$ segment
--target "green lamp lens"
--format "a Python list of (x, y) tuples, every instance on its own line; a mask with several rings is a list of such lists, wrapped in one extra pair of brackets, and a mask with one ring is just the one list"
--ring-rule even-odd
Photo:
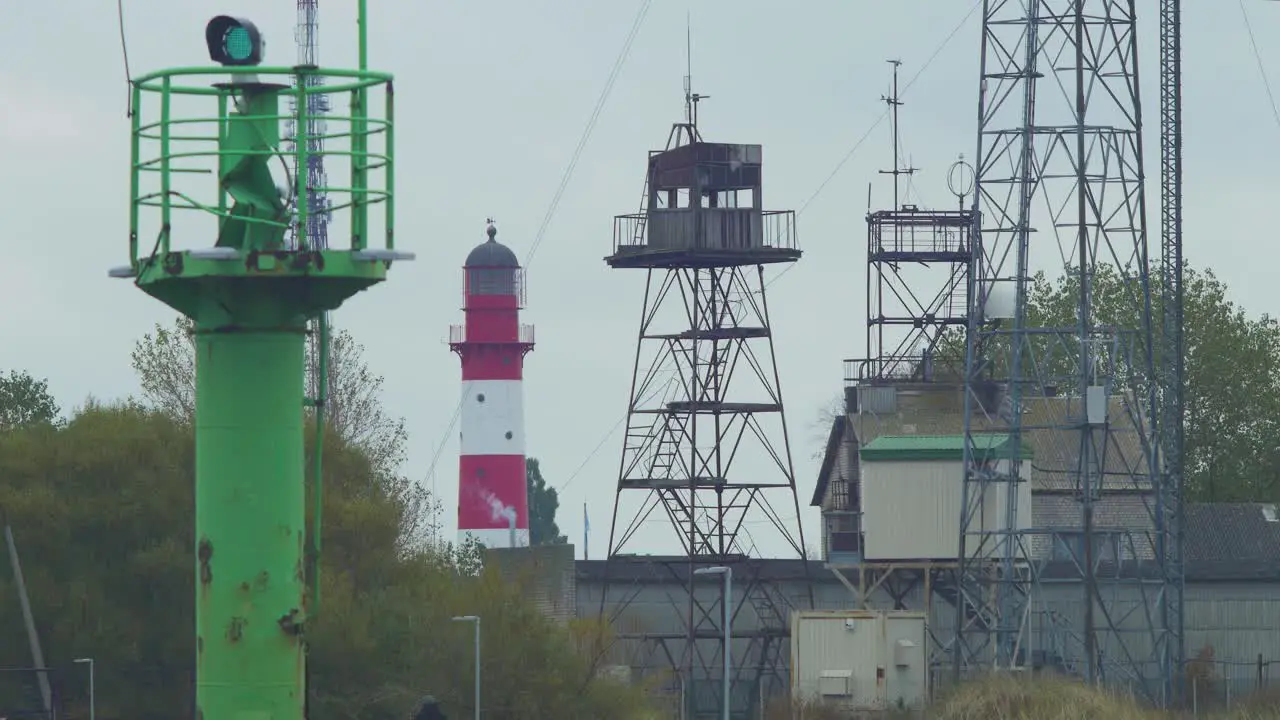
[(245, 28), (237, 26), (228, 30), (224, 37), (224, 47), (228, 57), (237, 61), (243, 61), (250, 57), (252, 50), (252, 46), (249, 33)]

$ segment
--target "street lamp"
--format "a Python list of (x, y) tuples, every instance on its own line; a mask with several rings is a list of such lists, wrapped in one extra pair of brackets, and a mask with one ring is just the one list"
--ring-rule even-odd
[(732, 568), (723, 566), (714, 566), (694, 570), (694, 575), (715, 575), (719, 574), (724, 576), (723, 606), (723, 664), (723, 699), (722, 716), (724, 720), (730, 720), (730, 686), (731, 656), (731, 602)]
[(94, 660), (91, 658), (80, 658), (73, 661), (76, 664), (87, 664), (89, 676), (89, 701), (90, 705), (89, 712), (89, 720), (95, 720), (96, 710), (95, 685), (94, 672)]
[(479, 616), (471, 615), (451, 617), (452, 622), (474, 622), (475, 626), (474, 637), (474, 648), (475, 664), (474, 673), (475, 677), (474, 688), (475, 695), (474, 704), (474, 720), (480, 720), (481, 714), (481, 666), (480, 643), (480, 628), (481, 620)]

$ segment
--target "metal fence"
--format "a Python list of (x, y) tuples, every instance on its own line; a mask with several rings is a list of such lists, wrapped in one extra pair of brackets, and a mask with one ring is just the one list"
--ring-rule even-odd
[(1189, 659), (1186, 668), (1186, 704), (1194, 716), (1242, 706), (1266, 704), (1270, 707), (1280, 704), (1280, 661), (1266, 659), (1260, 654), (1253, 662)]
[[(87, 670), (80, 668), (64, 669), (60, 668), (40, 670), (28, 668), (0, 668), (0, 720), (51, 720), (45, 711), (44, 693), (46, 681), (53, 720), (80, 720), (89, 718), (87, 699)], [(86, 688), (75, 698), (77, 689), (66, 689), (68, 682), (80, 682)]]
[[(1273, 660), (1259, 654), (1253, 661), (1208, 659), (1199, 658), (1188, 660), (1180, 677), (1185, 696), (1175, 709), (1183, 710), (1191, 717), (1217, 717), (1223, 710), (1280, 708), (1280, 659)], [(935, 701), (945, 698), (956, 687), (950, 668), (935, 668), (930, 674), (930, 696)], [(1117, 695), (1131, 698), (1142, 704), (1144, 695), (1141, 688), (1128, 681), (1117, 680), (1104, 684), (1105, 691)], [(979, 680), (985, 675), (984, 671), (975, 669), (961, 678), (961, 684)], [(1080, 680), (1080, 677), (1068, 676), (1070, 680)]]

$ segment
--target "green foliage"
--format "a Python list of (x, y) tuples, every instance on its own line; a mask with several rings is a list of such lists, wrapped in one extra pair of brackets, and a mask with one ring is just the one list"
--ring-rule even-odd
[[(1251, 318), (1244, 309), (1227, 299), (1227, 288), (1211, 271), (1186, 268), (1184, 281), (1185, 405), (1185, 452), (1188, 501), (1280, 501), (1280, 448), (1275, 439), (1280, 433), (1280, 322), (1266, 314)], [(1099, 265), (1093, 282), (1094, 325), (1141, 331), (1141, 294), (1134, 280), (1126, 280), (1111, 265)], [(1028, 300), (1028, 327), (1070, 328), (1076, 323), (1079, 277), (1069, 272), (1052, 283), (1041, 272), (1033, 278)], [(963, 368), (964, 348), (963, 332), (952, 332), (939, 343), (938, 366)], [(1042, 365), (1041, 376), (1054, 375), (1065, 378), (1076, 372), (1075, 349), (1066, 344), (1052, 352), (1053, 361)], [(997, 343), (989, 356), (996, 358), (993, 375), (1007, 374), (1008, 348)], [(1159, 342), (1161, 317), (1159, 287), (1152, 287), (1155, 342)], [(1050, 355), (1049, 339), (1041, 338), (1033, 352), (1040, 358)], [(1143, 348), (1141, 337), (1132, 350), (1136, 354)], [(1113, 365), (1123, 372), (1125, 363), (1120, 361)]]
[[(404, 420), (389, 417), (381, 406), (381, 395), (384, 379), (371, 371), (363, 358), (364, 349), (347, 330), (338, 329), (330, 335), (326, 421), (346, 443), (360, 448), (371, 460), (379, 474), (395, 475), (405, 458), (407, 435)], [(144, 397), (153, 407), (182, 422), (189, 422), (195, 414), (195, 361), (193, 325), (190, 319), (178, 315), (171, 328), (156, 324), (154, 332), (146, 334), (136, 343), (131, 355), (132, 365), (140, 380)], [(309, 339), (310, 348), (307, 354), (307, 387), (309, 396), (316, 397), (318, 378), (313, 339)]]
[(57, 422), (61, 411), (58, 405), (48, 390), (47, 379), (37, 379), (28, 373), (11, 370), (7, 375), (0, 373), (0, 431), (35, 424), (53, 424)]
[[(190, 719), (194, 667), (193, 440), (191, 427), (154, 408), (89, 405), (61, 428), (40, 424), (0, 434), (0, 503), (12, 522), (48, 664), (66, 670), (57, 676), (70, 717), (84, 717), (83, 669), (71, 665), (75, 657), (96, 659), (99, 717), (139, 720)], [(575, 650), (574, 630), (559, 627), (530, 608), (518, 589), (478, 565), (473, 549), (440, 554), (404, 541), (405, 516), (416, 512), (395, 483), (380, 477), (365, 454), (332, 434), (326, 442), (321, 611), (310, 628), (313, 720), (404, 720), (421, 695), (434, 694), (453, 718), (469, 717), (473, 662), (470, 626), (448, 621), (455, 614), (483, 616), (483, 667), (487, 718), (627, 718), (644, 705), (640, 691), (594, 679), (591, 658)], [(0, 578), (0, 667), (30, 666), (10, 571)], [(0, 682), (0, 713), (15, 701), (11, 685)]]
[(559, 504), (557, 490), (547, 485), (541, 473), (539, 461), (535, 458), (526, 458), (527, 497), (529, 511), (530, 545), (567, 544), (567, 537), (561, 534), (555, 519)]
[(195, 416), (195, 355), (192, 331), (193, 325), (189, 319), (179, 315), (175, 318), (172, 328), (157, 323), (153, 333), (146, 334), (136, 343), (131, 355), (131, 363), (140, 380), (143, 397), (154, 407), (175, 420), (189, 423)]

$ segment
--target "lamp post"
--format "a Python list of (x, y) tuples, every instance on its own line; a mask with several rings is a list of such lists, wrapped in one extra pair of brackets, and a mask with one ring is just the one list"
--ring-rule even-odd
[(96, 712), (95, 680), (94, 673), (94, 662), (93, 658), (80, 658), (73, 661), (76, 664), (88, 664), (89, 702), (89, 720), (95, 720)]
[(723, 606), (723, 676), (722, 681), (723, 689), (722, 716), (723, 720), (730, 720), (731, 623), (731, 602), (732, 568), (724, 566), (714, 566), (695, 570), (694, 575), (715, 575), (719, 574), (724, 576)]
[(474, 688), (474, 720), (480, 720), (481, 714), (481, 666), (480, 643), (480, 626), (481, 620), (479, 616), (471, 615), (452, 617), (453, 622), (474, 622), (475, 626), (474, 635), (474, 648), (475, 664), (474, 673), (475, 677)]

